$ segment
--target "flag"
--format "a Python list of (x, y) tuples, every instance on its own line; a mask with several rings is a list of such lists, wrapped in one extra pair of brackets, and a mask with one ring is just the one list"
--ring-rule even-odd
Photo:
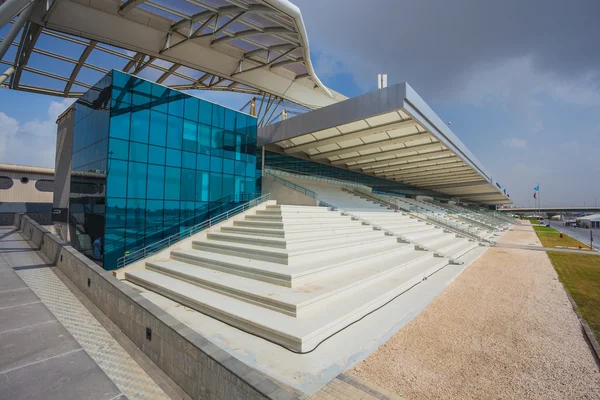
[(539, 191), (539, 185), (537, 185), (534, 189), (535, 191)]
[(533, 195), (534, 199), (537, 199), (537, 194), (535, 191)]

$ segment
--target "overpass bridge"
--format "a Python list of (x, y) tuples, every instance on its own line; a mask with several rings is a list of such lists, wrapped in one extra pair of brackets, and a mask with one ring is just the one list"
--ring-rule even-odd
[(542, 208), (528, 207), (500, 208), (496, 211), (507, 213), (512, 213), (516, 214), (525, 213), (545, 213), (549, 214), (570, 213), (579, 213), (584, 212), (585, 214), (589, 214), (600, 213), (600, 207), (582, 206), (573, 206), (569, 207), (544, 207)]

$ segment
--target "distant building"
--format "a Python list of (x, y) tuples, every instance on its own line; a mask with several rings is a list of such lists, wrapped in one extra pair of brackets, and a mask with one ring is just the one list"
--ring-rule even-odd
[(9, 164), (0, 164), (0, 225), (12, 225), (13, 213), (25, 213), (42, 225), (51, 225), (51, 215), (53, 198), (54, 178), (54, 169), (50, 168), (35, 167)]
[(579, 226), (587, 228), (600, 228), (600, 214), (595, 214), (587, 216), (581, 217), (580, 217), (576, 219), (579, 225)]

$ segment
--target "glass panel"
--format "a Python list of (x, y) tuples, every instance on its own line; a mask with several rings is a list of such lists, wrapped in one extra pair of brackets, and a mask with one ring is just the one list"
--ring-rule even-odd
[(245, 135), (246, 133), (247, 117), (245, 114), (239, 113), (238, 112), (236, 124), (236, 128), (235, 129), (237, 133)]
[(184, 103), (184, 99), (185, 95), (183, 93), (179, 93), (175, 91), (169, 91), (169, 97), (168, 114), (171, 116), (183, 117)]
[(224, 152), (224, 157), (234, 159), (235, 157), (235, 145), (236, 147), (235, 138), (235, 133), (227, 131), (224, 134), (223, 148)]
[(163, 222), (165, 231), (163, 236), (166, 237), (173, 234), (178, 232), (179, 230), (178, 226), (179, 222), (179, 210), (180, 206), (179, 201), (164, 201), (164, 218)]
[(127, 183), (127, 162), (123, 161), (115, 160), (110, 160), (109, 165), (109, 170), (107, 178), (107, 197), (126, 197)]
[(133, 96), (132, 99), (132, 104), (135, 106), (140, 106), (149, 107), (150, 103), (151, 95), (151, 88), (152, 84), (145, 80), (139, 78), (134, 81), (132, 89)]
[(138, 229), (143, 229), (145, 225), (145, 215), (146, 201), (142, 199), (128, 199), (127, 204), (126, 227), (128, 228), (127, 235), (131, 234), (131, 228)]
[(181, 165), (181, 150), (167, 149), (166, 154), (166, 165), (171, 166), (180, 167)]
[(116, 268), (118, 258), (124, 256), (125, 252), (125, 232), (123, 228), (114, 228), (110, 229), (106, 229), (104, 237), (104, 260), (103, 258), (105, 268)]
[(225, 126), (224, 124), (225, 129), (231, 131), (235, 131), (236, 127), (236, 112), (230, 109), (226, 108), (225, 111)]
[(199, 121), (204, 124), (208, 125), (212, 125), (212, 103), (207, 102), (203, 100), (200, 100), (199, 117)]
[(234, 161), (229, 159), (223, 159), (223, 172), (227, 174), (234, 174)]
[[(117, 139), (111, 138), (109, 142), (109, 157), (115, 159), (128, 160), (128, 150), (129, 142), (124, 140)], [(78, 168), (74, 160), (74, 168)]]
[(180, 204), (180, 216), (181, 224), (185, 226), (193, 226), (195, 222), (194, 216), (195, 206), (195, 201), (182, 201)]
[(212, 133), (211, 138), (211, 155), (221, 157), (223, 156), (223, 130), (218, 128), (213, 127), (211, 130)]
[(131, 115), (131, 125), (130, 140), (139, 142), (144, 143), (148, 143), (149, 128), (150, 120), (150, 110), (140, 110), (142, 111), (133, 112)]
[(180, 168), (166, 167), (165, 188), (165, 199), (170, 200), (179, 200), (180, 194)]
[(246, 164), (245, 163), (240, 161), (236, 161), (235, 164), (235, 174), (239, 176), (245, 176), (246, 173), (245, 168), (246, 168)]
[(147, 246), (161, 239), (162, 239), (163, 221), (163, 200), (146, 200), (146, 246)]
[(210, 157), (206, 155), (201, 154), (197, 154), (197, 169), (205, 171), (209, 171), (210, 169)]
[(127, 188), (127, 198), (146, 198), (146, 188), (147, 168), (147, 164), (133, 162), (129, 162), (129, 166)]
[(158, 111), (166, 114), (168, 110), (168, 94), (169, 90), (167, 88), (160, 85), (154, 84), (152, 87), (152, 96), (155, 100), (152, 108), (154, 111)]
[(217, 157), (211, 157), (211, 169), (210, 167), (211, 172), (222, 172), (222, 160), (224, 159)]
[(222, 174), (212, 173), (210, 175), (210, 197), (209, 201), (214, 201), (219, 199), (223, 197), (222, 194)]
[(196, 171), (196, 200), (208, 201), (209, 197), (209, 172)]
[(211, 128), (209, 125), (199, 124), (198, 127), (198, 143), (197, 152), (200, 153), (210, 155), (211, 139)]
[(154, 146), (149, 146), (149, 150), (148, 161), (150, 163), (164, 165), (165, 163), (165, 149), (164, 147)]
[(147, 190), (147, 197), (153, 199), (163, 199), (164, 195), (165, 168), (164, 166), (152, 165), (148, 165), (148, 180), (149, 184)]
[(197, 149), (197, 123), (192, 121), (184, 120), (183, 130), (183, 149), (189, 151), (195, 152)]
[(181, 171), (181, 189), (180, 200), (195, 200), (195, 170), (183, 169)]
[(168, 118), (167, 146), (168, 147), (180, 149), (182, 148), (182, 139), (183, 123), (183, 119), (169, 115)]
[(206, 212), (206, 208), (207, 202), (195, 202), (195, 224), (199, 224), (208, 219), (209, 217)]
[(196, 153), (187, 152), (183, 152), (182, 161), (182, 166), (185, 168), (196, 169)]
[(192, 97), (187, 97), (185, 100), (185, 105), (184, 118), (190, 120), (194, 121), (198, 121), (199, 103), (199, 99)]
[(232, 175), (228, 175), (224, 174), (223, 176), (222, 185), (222, 196), (224, 197), (229, 196), (234, 194), (235, 190), (235, 185), (234, 176)]
[(246, 163), (246, 176), (249, 177), (255, 177), (256, 167), (255, 163)]
[(215, 127), (220, 128), (224, 128), (225, 122), (225, 109), (221, 106), (214, 104), (213, 105), (213, 116), (212, 125)]
[(150, 144), (162, 146), (166, 146), (167, 130), (167, 115), (152, 110), (151, 114), (150, 137)]
[(132, 161), (144, 162), (144, 163), (148, 161), (148, 145), (140, 143), (132, 142), (130, 144), (130, 150), (129, 159)]
[(130, 119), (130, 113), (124, 113), (124, 114), (112, 116), (110, 124), (110, 136), (116, 138), (128, 140), (129, 139)]
[(126, 205), (126, 200), (118, 198), (106, 198), (106, 227), (125, 227)]

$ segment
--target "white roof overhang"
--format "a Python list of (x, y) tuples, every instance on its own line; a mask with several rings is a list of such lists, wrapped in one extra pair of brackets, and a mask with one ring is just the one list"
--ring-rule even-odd
[(502, 188), (481, 165), (466, 147), (407, 83), (402, 83), (303, 114), (259, 129), (259, 145), (276, 146), (286, 154), (362, 173), (428, 190), (432, 190), (464, 200), (490, 204), (508, 204), (512, 202), (504, 193)]
[[(169, 0), (97, 0), (91, 1), (56, 0), (37, 3), (25, 27), (20, 41), (11, 43), (17, 50), (14, 59), (3, 58), (0, 63), (15, 67), (15, 73), (1, 85), (13, 89), (66, 97), (78, 97), (98, 80), (98, 73), (105, 74), (111, 69), (120, 69), (136, 75), (145, 70), (155, 71), (155, 81), (178, 90), (204, 89), (234, 91), (253, 94), (269, 94), (312, 109), (328, 105), (347, 98), (325, 87), (317, 76), (311, 63), (308, 38), (299, 8), (286, 0), (190, 0), (174, 2)], [(58, 62), (64, 63), (54, 71), (47, 68)], [(50, 39), (61, 41), (51, 48), (47, 45)], [(101, 64), (92, 60), (105, 59)], [(36, 79), (27, 79), (34, 74)], [(44, 63), (42, 59), (53, 61)]]

